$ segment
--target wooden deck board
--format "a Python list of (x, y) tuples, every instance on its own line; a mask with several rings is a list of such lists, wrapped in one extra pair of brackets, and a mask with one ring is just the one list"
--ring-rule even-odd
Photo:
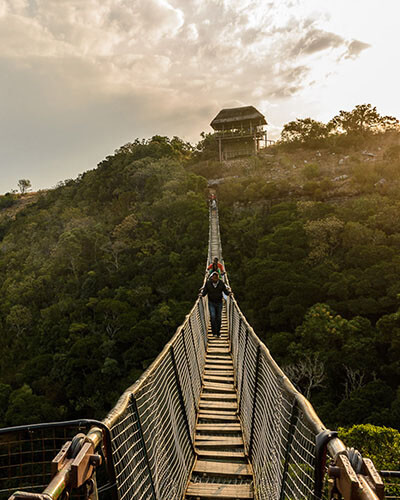
[(230, 451), (214, 450), (204, 450), (198, 449), (196, 451), (197, 455), (203, 459), (208, 458), (212, 459), (213, 458), (224, 459), (233, 460), (231, 459), (243, 460), (243, 463), (247, 463), (246, 457), (244, 451), (234, 451), (228, 450)]
[(222, 384), (232, 384), (234, 380), (234, 377), (232, 376), (225, 376), (209, 375), (205, 374), (203, 377), (203, 380), (206, 381), (214, 382), (218, 382)]
[(237, 399), (236, 394), (232, 393), (233, 394), (219, 393), (210, 393), (202, 392), (200, 399), (203, 400), (216, 400), (221, 401), (228, 400), (237, 401)]
[(212, 409), (228, 409), (235, 410), (239, 407), (238, 406), (237, 402), (215, 401), (210, 401), (208, 400), (204, 401), (200, 400), (200, 408), (203, 409), (207, 409), (205, 408)]
[(203, 420), (213, 420), (223, 422), (223, 421), (228, 422), (239, 422), (238, 417), (236, 414), (232, 414), (209, 412), (204, 412), (200, 411), (199, 414), (199, 418)]
[(231, 369), (233, 369), (233, 362), (229, 362), (229, 360), (207, 360), (205, 364), (205, 367), (209, 366), (224, 367), (222, 368), (227, 367)]
[(234, 374), (233, 370), (225, 369), (221, 369), (217, 370), (208, 368), (206, 367), (204, 374), (208, 376), (216, 375), (217, 376), (232, 377), (235, 375)]
[(196, 435), (195, 446), (209, 446), (216, 447), (214, 446), (229, 447), (239, 447), (244, 445), (242, 437), (215, 436), (213, 435)]
[(226, 475), (230, 475), (251, 476), (252, 474), (251, 467), (247, 463), (243, 463), (219, 461), (209, 461), (202, 459), (204, 460), (197, 460), (194, 470), (194, 472), (199, 473), (205, 473), (222, 476)]
[(219, 498), (224, 499), (252, 499), (253, 497), (252, 486), (247, 484), (200, 483), (194, 483), (190, 482), (187, 490), (186, 495), (209, 499)]
[(234, 393), (236, 392), (233, 384), (221, 384), (210, 382), (204, 384), (203, 389), (208, 390), (212, 390), (217, 392)]
[(196, 426), (197, 431), (219, 432), (241, 432), (241, 427), (239, 423), (229, 424), (217, 424), (213, 423), (215, 424), (197, 424), (197, 428)]

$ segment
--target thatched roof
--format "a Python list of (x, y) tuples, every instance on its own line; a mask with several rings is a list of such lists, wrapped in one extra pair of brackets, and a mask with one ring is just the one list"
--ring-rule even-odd
[(267, 123), (264, 116), (253, 106), (245, 106), (245, 107), (222, 109), (212, 121), (210, 125), (215, 130), (220, 130), (223, 126), (228, 129), (230, 124), (234, 126), (241, 122), (255, 122), (254, 125), (266, 125)]

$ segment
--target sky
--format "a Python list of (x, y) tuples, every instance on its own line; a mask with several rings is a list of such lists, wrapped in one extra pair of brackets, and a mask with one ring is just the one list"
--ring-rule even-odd
[(34, 190), (54, 187), (59, 182), (91, 169), (114, 150), (136, 138), (148, 138), (156, 134), (179, 137), (196, 144), (202, 131), (211, 132), (209, 123), (222, 108), (253, 105), (267, 117), (269, 139), (278, 139), (282, 125), (292, 120), (308, 117), (326, 122), (341, 110), (352, 110), (356, 104), (372, 103), (382, 115), (393, 115), (400, 119), (399, 78), (399, 36), (400, 0), (170, 0), (0, 0), (0, 194), (15, 189), (20, 178), (30, 179)]

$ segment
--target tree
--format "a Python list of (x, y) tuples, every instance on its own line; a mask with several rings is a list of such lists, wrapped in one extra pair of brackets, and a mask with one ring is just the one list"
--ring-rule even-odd
[(309, 221), (303, 226), (309, 239), (310, 248), (309, 257), (310, 262), (317, 263), (332, 255), (334, 251), (340, 244), (342, 232), (344, 226), (344, 222), (334, 216), (333, 216), (322, 219)]
[(301, 389), (307, 399), (311, 398), (311, 392), (313, 388), (322, 387), (325, 376), (325, 371), (324, 364), (319, 359), (318, 353), (314, 355), (307, 355), (296, 363), (289, 365), (284, 368), (285, 373), (291, 381), (293, 383)]
[(399, 120), (392, 116), (381, 116), (377, 111), (377, 109), (370, 104), (361, 104), (363, 105), (358, 105), (351, 111), (345, 111), (341, 110), (338, 115), (334, 116), (328, 124), (329, 129), (330, 128), (338, 133), (344, 133), (348, 134), (355, 133), (361, 134), (367, 132), (380, 132), (397, 128), (399, 124)]
[(18, 182), (18, 186), (20, 190), (21, 194), (24, 194), (31, 189), (31, 181), (27, 179), (20, 179)]
[(211, 133), (206, 133), (202, 132), (201, 134), (202, 140), (196, 145), (194, 153), (194, 158), (197, 160), (218, 160), (218, 142), (215, 137), (215, 135)]
[(31, 311), (25, 306), (18, 304), (11, 307), (10, 311), (6, 318), (7, 324), (16, 332), (17, 336), (21, 336), (23, 333), (29, 326), (32, 320)]
[(394, 429), (386, 427), (380, 427), (369, 424), (363, 424), (359, 425), (355, 425), (348, 429), (344, 428), (338, 428), (339, 436), (349, 447), (353, 447), (359, 450), (364, 457), (372, 459), (378, 470), (398, 470), (398, 465), (400, 461), (400, 432)]
[(281, 135), (282, 140), (285, 142), (298, 142), (303, 143), (311, 141), (317, 141), (326, 138), (329, 132), (329, 128), (324, 123), (314, 120), (311, 118), (307, 118), (303, 119), (297, 119), (284, 125)]

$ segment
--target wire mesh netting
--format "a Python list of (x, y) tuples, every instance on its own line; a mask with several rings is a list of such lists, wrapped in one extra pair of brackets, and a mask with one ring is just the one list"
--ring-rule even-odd
[(254, 488), (259, 499), (295, 499), (314, 498), (315, 479), (314, 479), (317, 430), (304, 413), (297, 408), (295, 395), (287, 390), (282, 382), (285, 375), (278, 373), (271, 358), (265, 347), (254, 333), (239, 309), (235, 301), (230, 302), (230, 317), (232, 341), (232, 350), (239, 396), (239, 412), (247, 451), (251, 459), (254, 475)]
[(43, 424), (20, 428), (0, 429), (0, 500), (6, 499), (17, 490), (21, 490), (33, 492), (41, 492), (51, 480), (51, 462), (64, 444), (79, 432), (87, 432), (94, 422), (80, 422), (74, 421), (55, 424)]
[(138, 386), (133, 388), (128, 405), (111, 426), (111, 437), (113, 458), (119, 495), (121, 499), (148, 499), (152, 498), (175, 499), (182, 497), (195, 457), (193, 445), (197, 409), (201, 388), (201, 377), (205, 360), (205, 319), (200, 318), (204, 314), (200, 299), (185, 322), (149, 373)]

